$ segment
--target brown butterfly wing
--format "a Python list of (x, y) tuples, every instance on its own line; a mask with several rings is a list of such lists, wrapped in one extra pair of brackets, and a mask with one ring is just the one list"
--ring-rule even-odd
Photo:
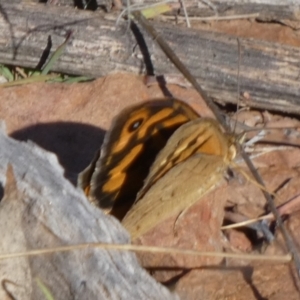
[(178, 214), (200, 199), (213, 188), (220, 181), (227, 166), (221, 157), (210, 155), (197, 153), (183, 162), (170, 169), (168, 173), (150, 187), (146, 194), (137, 202), (133, 206), (126, 215), (122, 221), (123, 226), (128, 230), (133, 240), (148, 232), (151, 229), (164, 220), (174, 215)]
[(95, 154), (93, 159), (89, 166), (84, 169), (78, 176), (77, 182), (77, 186), (78, 186), (83, 189), (86, 195), (88, 196), (90, 193), (90, 187), (91, 179), (95, 170), (95, 169), (97, 162), (100, 158), (100, 150), (98, 150)]
[[(84, 187), (91, 201), (96, 203), (102, 208), (121, 219), (125, 214), (134, 201), (137, 193), (140, 189), (158, 152), (162, 149), (173, 132), (183, 124), (199, 117), (197, 113), (190, 107), (183, 102), (175, 99), (165, 99), (163, 100), (151, 101), (133, 106), (122, 111), (114, 120), (110, 130), (106, 134), (99, 159), (94, 159), (94, 171), (90, 178), (90, 185)], [(81, 182), (88, 181), (86, 178), (91, 174), (90, 170), (85, 170), (81, 177)]]
[(179, 128), (172, 136), (164, 148), (157, 157), (146, 180), (143, 188), (139, 194), (138, 199), (123, 219), (122, 223), (126, 229), (130, 232), (132, 239), (136, 238), (147, 232), (157, 224), (167, 218), (177, 213), (177, 214), (198, 200), (205, 194), (212, 189), (217, 182), (222, 178), (224, 172), (235, 153), (231, 148), (229, 139), (221, 130), (217, 123), (211, 119), (197, 119), (186, 124)]

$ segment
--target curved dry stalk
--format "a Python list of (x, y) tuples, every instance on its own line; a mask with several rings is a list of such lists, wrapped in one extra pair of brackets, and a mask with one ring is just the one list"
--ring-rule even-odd
[(282, 255), (267, 255), (245, 254), (230, 253), (216, 252), (206, 252), (194, 250), (186, 249), (179, 249), (172, 247), (158, 247), (138, 245), (126, 244), (119, 244), (97, 243), (84, 243), (81, 244), (65, 246), (42, 249), (37, 249), (28, 251), (11, 253), (6, 253), (0, 254), (0, 260), (16, 258), (21, 257), (25, 257), (42, 255), (54, 253), (59, 252), (65, 252), (93, 248), (98, 248), (108, 250), (132, 251), (137, 252), (159, 253), (162, 254), (178, 254), (188, 256), (199, 256), (216, 257), (231, 258), (247, 260), (271, 261), (276, 262), (282, 263), (286, 263), (290, 262), (292, 258), (290, 254)]
[[(294, 208), (299, 207), (300, 197), (299, 198), (300, 195), (298, 194), (291, 199), (287, 201), (283, 204), (277, 207), (276, 207), (281, 216), (285, 214), (287, 215), (291, 213), (300, 210)], [(234, 224), (223, 226), (221, 228), (222, 230), (229, 229), (238, 228), (255, 223), (259, 221), (266, 220), (273, 220), (275, 219), (273, 213), (269, 213), (266, 215), (251, 219), (248, 219), (244, 216), (245, 220)]]

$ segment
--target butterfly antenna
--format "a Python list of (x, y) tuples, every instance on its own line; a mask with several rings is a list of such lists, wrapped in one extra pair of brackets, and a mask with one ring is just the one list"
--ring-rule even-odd
[(237, 76), (237, 98), (236, 115), (234, 125), (233, 132), (236, 132), (237, 122), (237, 114), (239, 110), (240, 102), (240, 74), (241, 56), (241, 43), (239, 38), (237, 38), (238, 52), (238, 59)]

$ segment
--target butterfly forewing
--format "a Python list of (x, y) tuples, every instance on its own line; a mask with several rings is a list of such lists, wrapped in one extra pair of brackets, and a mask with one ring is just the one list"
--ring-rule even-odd
[[(166, 143), (175, 130), (184, 124), (199, 117), (197, 113), (189, 106), (183, 102), (175, 99), (165, 99), (161, 100), (151, 101), (133, 106), (122, 111), (114, 120), (110, 129), (106, 135), (101, 150), (100, 158), (94, 160), (91, 168), (87, 168), (80, 177), (79, 184), (85, 181), (85, 186), (81, 184), (87, 193), (90, 200), (120, 219), (124, 216), (127, 211), (134, 201), (138, 192), (142, 188), (143, 183), (156, 156)], [(90, 184), (86, 184), (89, 180)], [(92, 173), (90, 169), (94, 170)]]
[(160, 151), (151, 167), (150, 171), (146, 179), (143, 187), (138, 194), (137, 201), (144, 195), (151, 186), (172, 168), (176, 165), (182, 162), (196, 153), (203, 153), (220, 156), (228, 160), (232, 155), (230, 149), (230, 139), (222, 132), (220, 127), (215, 120), (206, 118), (199, 118), (183, 125), (175, 131), (168, 141), (165, 147)]

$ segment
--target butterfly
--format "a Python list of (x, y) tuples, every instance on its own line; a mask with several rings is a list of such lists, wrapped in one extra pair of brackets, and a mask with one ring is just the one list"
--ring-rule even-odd
[[(105, 137), (101, 150), (96, 155), (92, 163), (79, 176), (78, 184), (83, 188), (90, 201), (121, 220), (123, 224), (131, 234), (132, 238), (136, 238), (147, 231), (156, 224), (171, 215), (181, 211), (190, 204), (196, 201), (191, 199), (188, 195), (180, 197), (180, 201), (172, 199), (172, 189), (180, 186), (181, 192), (185, 190), (183, 183), (174, 181), (184, 170), (186, 163), (200, 171), (199, 178), (195, 181), (198, 199), (214, 186), (223, 175), (229, 163), (235, 155), (235, 147), (230, 136), (225, 134), (215, 120), (208, 118), (202, 118), (186, 103), (174, 98), (149, 101), (127, 108), (115, 117), (110, 128)], [(160, 193), (162, 195), (152, 195), (154, 189), (154, 194)]]

